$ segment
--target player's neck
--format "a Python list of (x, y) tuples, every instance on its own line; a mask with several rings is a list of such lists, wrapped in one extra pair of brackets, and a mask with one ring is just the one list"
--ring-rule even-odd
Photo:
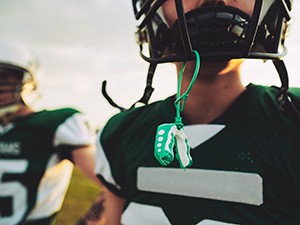
[(20, 117), (26, 116), (32, 114), (33, 112), (33, 110), (27, 106), (22, 104), (15, 112), (11, 112), (6, 114), (0, 118), (0, 123), (2, 126), (6, 126), (7, 124), (11, 123), (16, 119)]
[[(195, 124), (208, 123), (219, 116), (226, 111), (229, 107), (245, 89), (240, 80), (239, 70), (231, 71), (226, 74), (222, 75), (215, 75), (210, 77), (208, 76), (198, 77), (198, 78), (193, 87), (186, 103), (185, 109), (183, 113), (184, 119), (186, 123)], [(182, 85), (182, 90), (186, 90), (186, 89), (189, 84), (190, 80), (188, 77), (184, 77)]]

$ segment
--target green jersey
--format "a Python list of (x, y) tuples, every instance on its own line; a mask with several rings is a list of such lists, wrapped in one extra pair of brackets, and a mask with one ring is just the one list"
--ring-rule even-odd
[(12, 123), (4, 127), (0, 126), (0, 225), (30, 224), (32, 221), (36, 224), (46, 224), (50, 223), (50, 219), (60, 208), (66, 191), (68, 187), (73, 167), (72, 162), (63, 159), (68, 159), (71, 151), (77, 146), (90, 145), (92, 140), (84, 118), (78, 111), (70, 108), (66, 108), (57, 110), (37, 112), (25, 117), (19, 117)]
[[(173, 123), (175, 118), (174, 97), (139, 108), (134, 109), (118, 114), (110, 119), (100, 134), (97, 146), (97, 153), (96, 170), (98, 175), (111, 191), (126, 199), (122, 220), (123, 225), (166, 225), (170, 224), (187, 225), (223, 225), (227, 224), (244, 225), (295, 225), (300, 223), (300, 125), (291, 117), (285, 114), (279, 109), (276, 97), (279, 91), (277, 87), (267, 87), (250, 84), (245, 92), (220, 116), (208, 124), (186, 124), (184, 128), (191, 148), (190, 152), (193, 160), (192, 166), (187, 169), (180, 168), (177, 159), (173, 160), (168, 166), (163, 166), (154, 158), (154, 147), (156, 130), (159, 125), (166, 123)], [(300, 89), (290, 89), (291, 96), (297, 108), (300, 108)]]

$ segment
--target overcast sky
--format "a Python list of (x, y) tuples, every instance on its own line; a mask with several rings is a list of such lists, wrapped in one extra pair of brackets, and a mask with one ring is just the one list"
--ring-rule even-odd
[[(69, 106), (79, 109), (89, 117), (92, 127), (96, 128), (103, 125), (109, 117), (119, 111), (112, 108), (101, 95), (101, 84), (104, 79), (108, 81), (107, 89), (112, 98), (121, 105), (128, 107), (141, 97), (144, 88), (147, 68), (147, 63), (140, 59), (134, 37), (135, 23), (131, 4), (131, 0), (25, 0), (1, 0), (0, 5), (0, 39), (6, 39), (15, 40), (23, 43), (33, 50), (39, 58), (43, 74), (42, 85), (42, 97), (37, 108), (53, 108)], [(292, 86), (300, 86), (300, 76), (298, 67), (300, 55), (300, 16), (294, 18), (291, 34), (288, 41), (289, 53), (285, 60), (290, 73), (290, 81)], [(251, 62), (245, 64), (243, 71), (245, 83), (252, 82), (266, 84), (279, 84), (276, 73), (271, 63), (264, 64)], [(154, 80), (155, 91), (152, 100), (161, 99), (175, 92), (176, 86), (176, 78), (173, 66), (168, 64), (159, 67)], [(300, 2), (295, 0), (293, 15), (300, 15)]]

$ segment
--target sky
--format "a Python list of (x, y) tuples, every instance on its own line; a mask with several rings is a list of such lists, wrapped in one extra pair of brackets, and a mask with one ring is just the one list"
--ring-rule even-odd
[[(1, 0), (0, 5), (0, 39), (17, 41), (24, 44), (34, 51), (40, 62), (41, 85), (40, 89), (42, 96), (35, 105), (35, 109), (52, 109), (62, 107), (74, 107), (86, 114), (92, 127), (96, 129), (102, 127), (109, 118), (119, 111), (108, 104), (101, 93), (101, 83), (107, 79), (107, 92), (117, 103), (124, 107), (129, 107), (142, 96), (145, 85), (146, 75), (148, 64), (140, 58), (134, 35), (136, 25), (130, 0), (84, 0)], [(289, 52), (285, 60), (289, 72), (290, 86), (300, 86), (300, 75), (298, 71), (298, 65), (300, 57), (300, 16), (300, 1), (294, 1), (293, 20), (289, 38), (287, 42)], [(275, 70), (270, 62), (263, 63), (257, 60), (252, 60), (245, 62), (242, 71), (244, 84), (249, 82), (270, 85), (279, 85), (279, 79)], [(176, 92), (176, 77), (174, 65), (169, 64), (159, 65), (156, 72), (153, 85), (155, 89), (151, 102), (164, 98)]]

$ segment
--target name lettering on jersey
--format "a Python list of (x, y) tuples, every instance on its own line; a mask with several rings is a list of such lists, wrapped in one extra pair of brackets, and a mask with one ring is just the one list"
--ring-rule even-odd
[(12, 155), (16, 156), (21, 154), (21, 146), (20, 142), (0, 142), (0, 154), (5, 155)]
[(251, 205), (261, 205), (263, 202), (263, 190), (262, 179), (258, 174), (229, 171), (206, 170), (200, 169), (186, 169), (186, 170), (174, 168), (165, 168), (161, 167), (157, 168), (145, 167), (138, 168), (137, 186), (139, 190), (161, 193), (200, 198), (233, 202), (250, 204)]

